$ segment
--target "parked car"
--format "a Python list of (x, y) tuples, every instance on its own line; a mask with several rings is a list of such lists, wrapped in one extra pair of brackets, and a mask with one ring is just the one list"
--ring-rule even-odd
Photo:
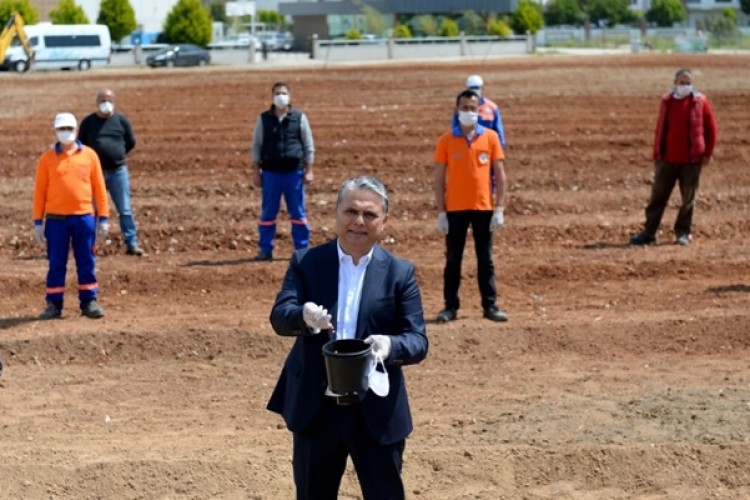
[(248, 49), (252, 43), (256, 51), (260, 51), (262, 47), (260, 40), (248, 33), (240, 33), (242, 34), (226, 37), (218, 41), (214, 41), (208, 44), (208, 48), (212, 50), (217, 49)]
[(257, 35), (262, 45), (265, 42), (269, 50), (282, 50), (287, 51), (291, 50), (294, 43), (294, 38), (291, 33), (285, 32), (262, 32)]
[(155, 67), (164, 66), (168, 67), (181, 66), (204, 66), (210, 64), (210, 53), (205, 49), (196, 45), (188, 44), (179, 44), (166, 47), (147, 57), (146, 62), (150, 67)]

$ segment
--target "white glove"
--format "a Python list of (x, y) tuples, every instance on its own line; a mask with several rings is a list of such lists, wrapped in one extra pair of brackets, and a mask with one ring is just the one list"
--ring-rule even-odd
[(447, 235), (449, 231), (449, 224), (446, 212), (440, 212), (437, 219), (436, 228), (441, 232)]
[(496, 207), (493, 214), (490, 224), (490, 230), (493, 231), (502, 227), (504, 223), (504, 207)]
[(102, 221), (100, 220), (97, 227), (97, 237), (104, 238), (106, 237), (109, 232), (110, 227), (109, 226), (109, 222), (107, 221)]
[(333, 328), (331, 321), (331, 316), (325, 308), (312, 302), (308, 302), (303, 305), (303, 320), (316, 334), (323, 330)]
[(39, 225), (35, 225), (34, 228), (34, 238), (40, 245), (44, 245), (46, 241), (45, 235), (44, 234), (45, 230), (45, 226), (46, 225), (43, 224)]
[(387, 359), (391, 351), (392, 342), (390, 336), (386, 335), (372, 335), (363, 340), (364, 342), (371, 345), (373, 354), (377, 358), (383, 360)]

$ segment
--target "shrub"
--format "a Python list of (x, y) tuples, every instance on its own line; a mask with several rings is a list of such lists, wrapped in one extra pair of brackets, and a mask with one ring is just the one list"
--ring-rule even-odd
[(345, 35), (345, 39), (350, 40), (361, 40), (363, 37), (362, 33), (356, 28), (350, 28), (346, 33)]
[(440, 36), (449, 37), (456, 37), (459, 35), (459, 31), (458, 24), (453, 20), (449, 18), (444, 18), (441, 23), (439, 33)]
[(393, 29), (393, 38), (412, 38), (412, 34), (410, 28), (405, 24), (397, 24)]

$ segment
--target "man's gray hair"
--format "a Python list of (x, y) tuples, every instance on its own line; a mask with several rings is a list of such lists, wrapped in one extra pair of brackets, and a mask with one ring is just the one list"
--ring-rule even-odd
[(692, 70), (689, 68), (682, 68), (676, 71), (674, 79), (676, 80), (681, 76), (686, 75), (692, 77)]
[(356, 190), (366, 190), (374, 192), (382, 198), (383, 204), (383, 215), (388, 214), (389, 200), (387, 190), (383, 184), (377, 179), (371, 176), (362, 176), (354, 178), (349, 178), (343, 182), (337, 196), (337, 208), (340, 206), (344, 198), (349, 191)]

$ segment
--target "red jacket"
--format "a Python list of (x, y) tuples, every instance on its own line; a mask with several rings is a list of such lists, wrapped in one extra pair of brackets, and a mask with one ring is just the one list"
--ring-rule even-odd
[[(689, 149), (690, 163), (699, 163), (705, 158), (711, 158), (717, 138), (718, 130), (712, 109), (706, 96), (698, 92), (694, 92), (685, 99), (690, 99), (690, 110), (689, 139), (686, 145)], [(654, 161), (663, 159), (665, 146), (666, 128), (669, 124), (667, 122), (668, 108), (670, 101), (674, 98), (671, 92), (662, 96), (655, 134), (653, 150), (653, 157)]]

